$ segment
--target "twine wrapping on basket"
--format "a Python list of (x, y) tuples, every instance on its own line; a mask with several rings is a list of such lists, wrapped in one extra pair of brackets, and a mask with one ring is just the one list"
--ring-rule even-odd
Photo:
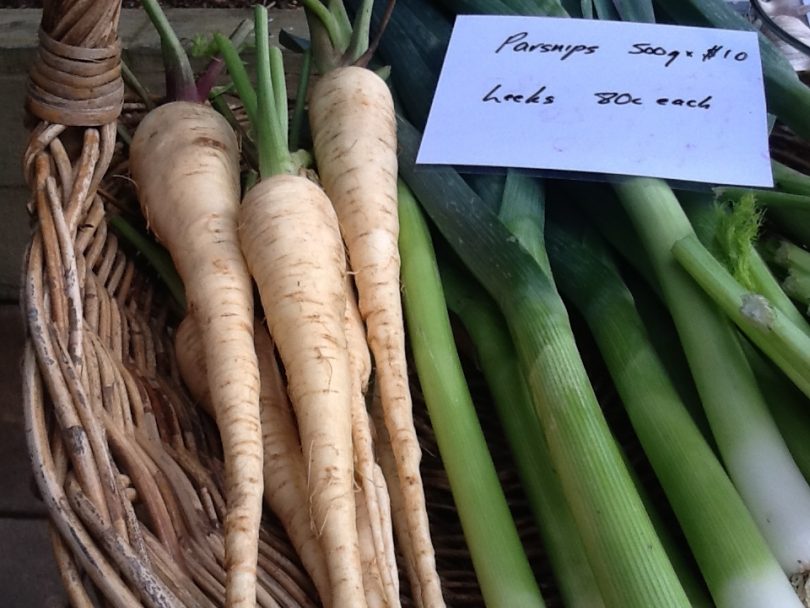
[(124, 96), (120, 62), (121, 49), (117, 33), (121, 2), (86, 0), (52, 0), (45, 3), (39, 38), (39, 52), (31, 69), (27, 106), (30, 112), (42, 120), (70, 126), (100, 126), (114, 122), (120, 113)]

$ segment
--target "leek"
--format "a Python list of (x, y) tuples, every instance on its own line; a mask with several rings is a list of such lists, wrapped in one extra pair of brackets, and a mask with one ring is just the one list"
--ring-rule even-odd
[(785, 291), (792, 298), (806, 306), (810, 306), (810, 273), (799, 268), (792, 268), (783, 282), (782, 285)]
[(773, 262), (787, 270), (798, 270), (806, 273), (810, 273), (810, 252), (796, 245), (785, 239), (781, 239), (775, 247), (773, 251)]
[(449, 308), (458, 316), (473, 341), (482, 373), (493, 396), (497, 414), (506, 435), (525, 492), (542, 536), (543, 544), (565, 605), (574, 608), (599, 608), (603, 603), (570, 510), (563, 494), (559, 478), (552, 467), (541, 425), (534, 411), (526, 384), (520, 372), (516, 353), (503, 318), (494, 301), (461, 270), (446, 262), (439, 265)]
[(810, 195), (810, 177), (779, 162), (772, 161), (772, 169), (774, 181), (779, 188), (788, 193)]
[[(531, 255), (539, 266), (547, 275), (551, 276), (551, 270), (545, 244), (545, 194), (542, 182), (516, 170), (509, 169), (505, 179), (498, 217), (516, 238), (518, 243)], [(651, 502), (645, 488), (636, 475), (626, 458), (625, 464), (665, 551), (693, 607), (711, 605), (704, 588), (694, 575), (694, 569), (684, 555), (681, 544), (677, 542)], [(624, 459), (625, 454), (618, 445)]]
[[(776, 424), (797, 465), (806, 479), (810, 480), (810, 444), (806, 441), (810, 433), (810, 412), (807, 408), (807, 399), (778, 369), (747, 341), (741, 341), (743, 348), (763, 394), (768, 396), (768, 404)], [(810, 336), (810, 325), (788, 298), (756, 249), (749, 243), (739, 243), (747, 246), (748, 264), (753, 287)], [(717, 221), (719, 208), (709, 204), (704, 196), (682, 194), (680, 198), (698, 236), (706, 247), (717, 253)]]
[[(805, 138), (810, 138), (810, 89), (802, 83), (788, 61), (774, 43), (760, 33), (759, 40), (767, 106), (770, 113), (774, 114), (797, 134)], [(656, 0), (657, 4), (665, 10), (677, 23), (685, 25), (711, 26), (719, 28), (755, 31), (753, 25), (737, 12), (724, 0)]]
[(714, 436), (731, 477), (782, 567), (790, 576), (803, 577), (803, 566), (810, 558), (810, 489), (797, 467), (770, 414), (733, 328), (674, 259), (671, 248), (678, 241), (695, 233), (671, 189), (661, 180), (635, 177), (614, 186), (640, 237), (654, 267), (656, 276), (679, 333)]
[(671, 316), (661, 300), (660, 289), (656, 281), (651, 263), (637, 234), (633, 231), (630, 217), (621, 206), (612, 191), (585, 186), (572, 191), (569, 200), (577, 203), (577, 208), (588, 217), (589, 222), (623, 259), (631, 265), (636, 274), (628, 273), (625, 279), (631, 288), (638, 310), (645, 324), (656, 329), (650, 336), (659, 357), (663, 362), (681, 398), (706, 438), (715, 449), (715, 444), (676, 329)]
[(787, 168), (776, 170), (778, 164), (774, 163), (774, 178), (778, 186), (787, 191), (753, 190), (737, 188), (718, 188), (716, 192), (720, 198), (733, 200), (738, 199), (748, 194), (754, 194), (758, 203), (766, 209), (767, 218), (779, 227), (783, 233), (806, 244), (810, 244), (810, 189), (807, 185), (808, 178), (797, 172), (787, 173)]
[(400, 172), (440, 231), (480, 282), (497, 301), (507, 321), (532, 398), (545, 432), (553, 464), (557, 469), (606, 605), (624, 608), (684, 606), (690, 605), (643, 507), (601, 411), (579, 356), (565, 309), (550, 278), (518, 244), (505, 226), (484, 205), (453, 169), (415, 170), (415, 157), (419, 142), (418, 132), (400, 117), (398, 121), (399, 160)]
[(546, 274), (550, 276), (550, 266), (544, 242), (545, 206), (545, 197), (543, 183), (512, 169), (507, 171), (498, 217)]
[(404, 307), (408, 332), (418, 375), (444, 466), (447, 473), (466, 541), (485, 602), (491, 606), (540, 607), (544, 604), (516, 530), (470, 396), (456, 350), (428, 228), (416, 202), (406, 186), (399, 184), (400, 243)]
[(559, 287), (585, 317), (607, 364), (634, 428), (681, 525), (718, 607), (759, 606), (763, 607), (799, 605), (795, 593), (723, 468), (680, 400), (653, 348), (630, 294), (603, 246), (592, 233), (575, 233), (571, 227), (551, 224), (547, 231), (549, 250)]
[(652, 0), (612, 0), (621, 19), (625, 21), (655, 23), (655, 17), (653, 9)]
[(745, 342), (744, 347), (749, 360), (764, 394), (769, 395), (769, 403), (775, 421), (805, 479), (810, 479), (810, 442), (806, 441), (810, 433), (810, 410), (807, 398), (765, 357), (749, 343)]
[[(734, 201), (734, 209), (729, 216), (722, 208), (712, 204), (705, 196), (688, 193), (679, 194), (679, 199), (700, 240), (729, 270), (744, 286), (765, 296), (771, 304), (782, 312), (788, 319), (805, 333), (810, 335), (810, 325), (785, 292), (780, 284), (753, 243), (752, 235), (740, 234), (738, 230), (724, 230), (719, 220), (724, 217), (723, 226), (732, 226), (737, 223), (736, 217), (744, 206)], [(730, 257), (740, 258), (733, 265)], [(731, 254), (729, 249), (737, 249), (736, 254)], [(743, 215), (751, 210), (742, 210)], [(740, 197), (740, 202), (747, 200)], [(719, 238), (722, 233), (726, 234)]]
[(810, 338), (762, 295), (751, 291), (739, 284), (734, 278), (703, 246), (695, 235), (686, 235), (673, 245), (672, 255), (734, 323), (761, 349), (776, 363), (779, 367), (806, 395), (810, 396)]
[(758, 203), (768, 208), (774, 208), (790, 210), (797, 210), (810, 211), (810, 195), (795, 194), (768, 190), (748, 189), (728, 187), (716, 188), (716, 192), (719, 198), (725, 198), (738, 199), (747, 195), (754, 195)]

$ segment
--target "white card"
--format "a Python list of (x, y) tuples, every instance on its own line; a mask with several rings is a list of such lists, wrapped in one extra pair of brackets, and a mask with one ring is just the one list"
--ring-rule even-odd
[(654, 177), (718, 184), (772, 187), (767, 122), (758, 40), (755, 33), (691, 27), (559, 18), (504, 16), (459, 16), (456, 20), (417, 159), (420, 164), (526, 168)]

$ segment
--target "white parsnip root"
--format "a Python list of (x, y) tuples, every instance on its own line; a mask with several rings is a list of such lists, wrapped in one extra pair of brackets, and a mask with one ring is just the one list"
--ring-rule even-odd
[(380, 569), (372, 536), (372, 523), (369, 513), (366, 507), (367, 501), (362, 488), (358, 492), (358, 498), (356, 502), (356, 516), (360, 547), (364, 586), (368, 608), (385, 608), (389, 605), (385, 597)]
[[(405, 350), (405, 336), (399, 274), (396, 133), (392, 99), (385, 82), (364, 67), (335, 67), (322, 76), (311, 92), (309, 112), (319, 177), (325, 188), (306, 178), (305, 155), (291, 153), (282, 51), (270, 47), (266, 7), (255, 6), (256, 80), (255, 91), (234, 47), (221, 36), (216, 38), (254, 132), (260, 180), (244, 194), (241, 206), (228, 219), (238, 225), (237, 236), (249, 283), (251, 275), (259, 292), (269, 334), (260, 326), (253, 332), (253, 314), (238, 319), (250, 338), (260, 403), (253, 433), (260, 428), (265, 501), (278, 515), (327, 608), (396, 608), (401, 605), (399, 575), (394, 544), (394, 524), (408, 560), (407, 569), (418, 606), (444, 607), (430, 533), (419, 466), (421, 454), (414, 425)], [(222, 429), (225, 451), (250, 444), (226, 442), (225, 411), (219, 404), (218, 389), (244, 372), (234, 370), (230, 377), (219, 376), (210, 353), (205, 358), (212, 408)], [(366, 402), (373, 358), (382, 404), (382, 464)], [(358, 59), (369, 24), (361, 18), (349, 52), (344, 49), (333, 56)], [(205, 338), (208, 316), (200, 313), (199, 293), (186, 290), (193, 305), (190, 311)], [(228, 606), (255, 605), (255, 548), (252, 594), (232, 595), (229, 578)], [(199, 361), (190, 357), (180, 365), (190, 382)], [(204, 408), (207, 401), (203, 388), (193, 389)], [(187, 341), (182, 330), (177, 337), (178, 351)], [(223, 288), (218, 300), (230, 300), (231, 292)], [(287, 383), (282, 380), (275, 349), (282, 363)]]
[(261, 414), (264, 449), (264, 474), (265, 500), (280, 520), (304, 566), (314, 583), (323, 604), (327, 608), (332, 605), (330, 582), (324, 552), (309, 518), (309, 511), (301, 506), (307, 504), (307, 474), (297, 426), (275, 355), (275, 349), (266, 328), (258, 324), (254, 333), (261, 377)]
[[(261, 382), (260, 399), (264, 462), (264, 500), (279, 519), (303, 565), (313, 582), (325, 608), (331, 607), (331, 588), (324, 554), (310, 521), (309, 511), (301, 506), (307, 504), (306, 473), (297, 426), (276, 359), (274, 345), (265, 327), (258, 322), (255, 327), (254, 337)], [(210, 395), (207, 385), (204, 352), (199, 327), (191, 316), (186, 316), (178, 327), (175, 338), (175, 349), (181, 376), (190, 393), (206, 411), (211, 410)]]
[(345, 256), (333, 208), (322, 190), (306, 178), (280, 174), (262, 180), (248, 192), (243, 201), (240, 223), (240, 237), (246, 260), (258, 286), (268, 325), (285, 367), (289, 395), (296, 414), (307, 473), (308, 502), (312, 520), (325, 552), (331, 583), (333, 604), (336, 608), (365, 606), (354, 500), (351, 425), (351, 378), (345, 331)]
[(237, 222), (240, 196), (238, 144), (232, 129), (225, 120), (210, 107), (197, 103), (179, 101), (166, 104), (148, 113), (135, 132), (130, 150), (130, 167), (143, 213), (150, 227), (170, 253), (186, 290), (189, 311), (199, 323), (205, 350), (208, 384), (225, 455), (227, 507), (225, 537), (227, 604), (230, 608), (256, 605), (256, 574), (262, 490), (262, 447), (259, 414), (259, 374), (253, 342), (253, 302), (251, 281), (238, 243)]
[(336, 68), (324, 74), (312, 90), (309, 115), (319, 175), (338, 215), (359, 297), (359, 309), (367, 327), (368, 341), (376, 364), (376, 378), (380, 388), (385, 422), (394, 455), (418, 582), (426, 607), (444, 606), (430, 533), (419, 466), (421, 454), (414, 426), (405, 352), (405, 337), (400, 291), (398, 236), (396, 129), (393, 101), (386, 83), (368, 69), (353, 66)]
[(197, 404), (208, 414), (213, 417), (215, 416), (208, 385), (205, 352), (199, 325), (191, 315), (186, 315), (179, 325), (175, 333), (174, 342), (175, 355), (180, 375), (190, 394)]
[(379, 392), (375, 390), (373, 396), (371, 408), (371, 418), (378, 437), (378, 456), (380, 469), (388, 483), (390, 503), (390, 514), (398, 541), (398, 545), (404, 559), (405, 570), (411, 582), (411, 588), (414, 605), (418, 608), (423, 608), (425, 605), (422, 592), (416, 572), (416, 561), (407, 523), (406, 508), (398, 480), (395, 457), (391, 448), (391, 443), (386, 429)]
[(399, 585), (395, 562), (389, 562), (389, 555), (386, 548), (393, 544), (393, 528), (390, 517), (386, 517), (387, 509), (381, 506), (381, 498), (387, 501), (387, 488), (384, 478), (375, 472), (376, 467), (371, 423), (366, 407), (365, 397), (371, 372), (371, 359), (366, 340), (365, 331), (358, 308), (350, 275), (347, 275), (346, 331), (352, 380), (352, 434), (354, 449), (355, 478), (362, 491), (358, 494), (366, 503), (361, 507), (367, 511), (366, 517), (380, 578), (388, 606), (400, 606)]

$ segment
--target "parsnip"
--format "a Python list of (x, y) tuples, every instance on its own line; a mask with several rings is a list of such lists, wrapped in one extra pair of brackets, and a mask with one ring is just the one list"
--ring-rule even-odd
[(135, 133), (130, 150), (130, 168), (144, 216), (153, 232), (169, 251), (185, 287), (189, 311), (200, 325), (205, 351), (208, 384), (225, 457), (228, 512), (226, 522), (227, 606), (251, 606), (255, 603), (256, 570), (262, 489), (262, 448), (259, 415), (259, 373), (253, 342), (253, 297), (249, 274), (239, 246), (237, 224), (240, 193), (239, 180), (239, 152), (236, 137), (227, 122), (209, 107), (193, 102), (175, 101), (156, 108), (143, 119)]
[[(279, 519), (303, 565), (313, 582), (324, 606), (331, 607), (331, 589), (323, 550), (310, 523), (308, 510), (301, 507), (307, 503), (306, 474), (297, 426), (275, 356), (275, 349), (266, 328), (257, 322), (254, 337), (259, 366), (261, 387), (260, 394), (264, 463), (264, 500)], [(178, 327), (175, 339), (175, 349), (181, 375), (190, 392), (203, 408), (210, 408), (210, 394), (207, 386), (204, 353), (199, 328), (192, 317), (187, 316)]]
[[(354, 500), (351, 426), (351, 378), (345, 331), (345, 257), (334, 208), (320, 187), (298, 173), (287, 147), (285, 114), (275, 102), (287, 98), (278, 48), (272, 61), (268, 41), (266, 8), (257, 5), (255, 23), (258, 87), (258, 143), (261, 180), (246, 194), (241, 207), (239, 237), (248, 267), (258, 286), (268, 325), (285, 367), (289, 397), (297, 417), (300, 439), (307, 471), (308, 502), (312, 521), (324, 549), (331, 584), (333, 605), (337, 608), (364, 608), (365, 603)], [(250, 96), (248, 83), (236, 83), (242, 99)]]
[(405, 337), (399, 283), (400, 261), (398, 247), (396, 128), (391, 94), (385, 82), (368, 69), (349, 65), (331, 70), (320, 79), (312, 91), (309, 112), (316, 162), (323, 185), (337, 212), (359, 296), (359, 309), (367, 327), (368, 342), (374, 356), (386, 426), (391, 439), (419, 583), (426, 606), (444, 606), (429, 528), (420, 468), (421, 453), (414, 426), (405, 352)]
[(398, 574), (395, 561), (386, 549), (393, 546), (393, 527), (387, 509), (380, 504), (387, 500), (388, 492), (384, 477), (378, 472), (379, 468), (375, 461), (372, 426), (366, 407), (365, 397), (371, 372), (371, 359), (366, 342), (364, 326), (358, 310), (351, 279), (347, 276), (346, 332), (352, 380), (352, 433), (356, 481), (360, 488), (358, 496), (366, 502), (363, 506), (357, 505), (358, 515), (362, 507), (367, 512), (365, 518), (368, 524), (369, 540), (372, 544), (375, 558), (379, 569), (378, 574), (388, 605), (400, 606)]

